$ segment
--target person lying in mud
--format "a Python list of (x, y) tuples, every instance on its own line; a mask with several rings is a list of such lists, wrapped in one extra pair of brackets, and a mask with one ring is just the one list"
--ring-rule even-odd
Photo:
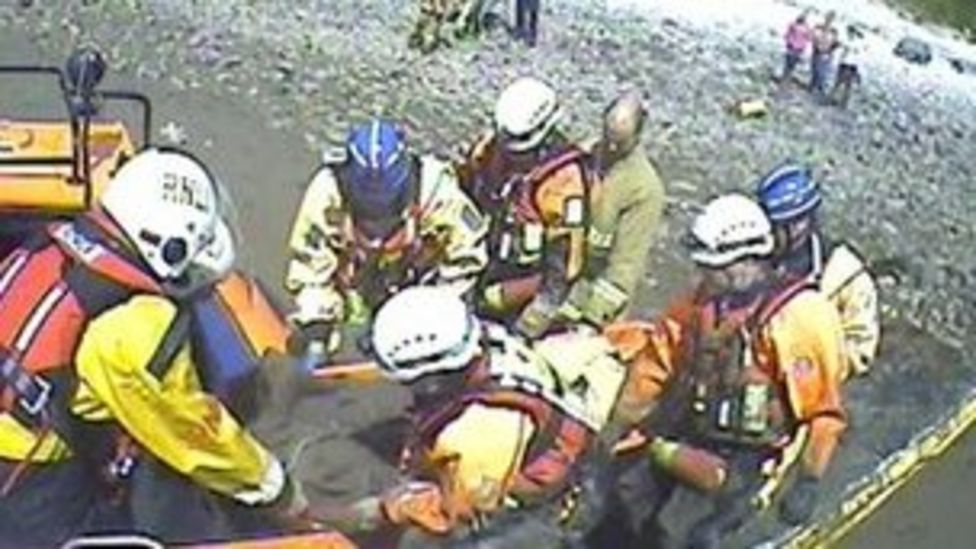
[(6, 290), (0, 297), (2, 362), (0, 420), (0, 543), (21, 547), (56, 546), (79, 532), (138, 531), (168, 542), (225, 539), (259, 527), (267, 532), (312, 524), (304, 519), (306, 504), (300, 488), (276, 457), (240, 424), (241, 410), (233, 407), (241, 375), (256, 368), (265, 345), (283, 351), (287, 328), (266, 302), (255, 297), (245, 280), (231, 280), (236, 246), (218, 185), (204, 166), (185, 152), (150, 147), (122, 164), (92, 209), (72, 220), (52, 223), (27, 238), (0, 267)]
[(573, 284), (583, 271), (590, 196), (596, 181), (584, 151), (568, 140), (558, 127), (561, 108), (555, 89), (535, 78), (523, 76), (502, 91), (495, 106), (494, 129), (481, 137), (459, 167), (462, 185), (491, 220), (488, 242), (490, 261), (480, 280), (476, 298), (480, 313), (509, 324), (522, 335), (531, 338), (541, 337), (553, 324)]
[(841, 402), (842, 334), (836, 311), (808, 280), (780, 276), (769, 259), (775, 245), (770, 223), (759, 205), (742, 195), (732, 194), (713, 199), (693, 222), (689, 236), (690, 256), (700, 270), (701, 282), (688, 298), (679, 300), (656, 322), (612, 325), (606, 332), (630, 367), (619, 407), (642, 410), (641, 436), (623, 440), (616, 448), (621, 455), (616, 485), (605, 523), (593, 533), (593, 546), (645, 546), (653, 538), (665, 547), (716, 547), (767, 504), (776, 483), (789, 468), (796, 474), (779, 501), (780, 518), (792, 526), (809, 521), (815, 510), (821, 483), (847, 422)]
[[(327, 159), (325, 165), (317, 171), (307, 189), (290, 234), (291, 257), (284, 285), (294, 296), (298, 311), (292, 317), (311, 341), (323, 343), (331, 354), (341, 349), (355, 351), (356, 334), (364, 332), (377, 305), (398, 290), (417, 283), (451, 284), (459, 294), (469, 290), (488, 261), (484, 241), (488, 225), (473, 202), (460, 190), (453, 167), (431, 155), (417, 156), (408, 149), (401, 130), (388, 121), (375, 120), (352, 129), (343, 152)], [(340, 337), (344, 330), (353, 337)]]
[(431, 547), (456, 546), (475, 541), (495, 547), (562, 546), (574, 536), (582, 492), (577, 482), (599, 431), (609, 422), (627, 369), (613, 358), (613, 350), (606, 338), (588, 333), (567, 333), (547, 338), (531, 347), (500, 325), (480, 321), (456, 294), (439, 287), (412, 287), (399, 292), (380, 308), (372, 332), (372, 349), (386, 376), (409, 387), (415, 400), (412, 412), (414, 427), (403, 455), (404, 483), (379, 497), (362, 500), (341, 520), (359, 527), (406, 526), (401, 546)]
[(806, 278), (816, 284), (838, 311), (843, 326), (845, 363), (841, 376), (844, 380), (853, 375), (867, 374), (878, 353), (881, 329), (878, 290), (875, 280), (860, 256), (849, 243), (831, 241), (821, 233), (818, 215), (822, 201), (819, 185), (808, 168), (787, 160), (759, 180), (756, 190), (756, 197), (772, 223), (776, 242), (775, 261), (782, 276)]

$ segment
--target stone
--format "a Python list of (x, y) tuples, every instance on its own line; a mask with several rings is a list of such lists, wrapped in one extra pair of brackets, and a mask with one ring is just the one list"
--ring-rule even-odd
[(917, 64), (926, 65), (932, 61), (933, 57), (933, 52), (931, 46), (926, 42), (917, 38), (907, 37), (899, 41), (894, 50), (895, 55), (909, 62)]

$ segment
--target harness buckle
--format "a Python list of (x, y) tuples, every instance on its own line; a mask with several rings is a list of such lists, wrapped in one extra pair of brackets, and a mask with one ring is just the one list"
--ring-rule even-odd
[(28, 400), (26, 395), (19, 398), (20, 405), (30, 416), (37, 416), (50, 400), (52, 386), (50, 382), (42, 377), (38, 376), (32, 376), (32, 382), (36, 384), (40, 389), (33, 401)]

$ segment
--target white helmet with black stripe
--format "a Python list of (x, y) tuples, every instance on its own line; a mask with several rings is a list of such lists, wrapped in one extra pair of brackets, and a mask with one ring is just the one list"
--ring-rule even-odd
[(505, 147), (509, 150), (517, 153), (526, 152), (536, 148), (552, 133), (561, 116), (561, 109), (556, 92), (552, 87), (538, 79), (531, 77), (522, 77), (515, 81), (502, 91), (495, 106), (494, 119), (495, 125)]
[(428, 375), (453, 372), (463, 370), (479, 352), (481, 331), (480, 324), (454, 289), (448, 287), (426, 286), (414, 286), (403, 290), (384, 303), (377, 313), (372, 329), (372, 348), (382, 369), (390, 378), (403, 383), (409, 383)]
[(713, 268), (721, 268), (749, 257), (766, 257), (774, 250), (774, 239), (770, 222), (764, 211), (756, 202), (742, 194), (732, 193), (714, 199), (707, 204), (704, 209), (693, 221), (689, 237), (690, 257), (697, 264)]
[(171, 281), (181, 278), (192, 266), (199, 264), (208, 268), (226, 270), (233, 262), (235, 249), (231, 232), (221, 217), (221, 194), (216, 183), (202, 163), (186, 153), (172, 149), (150, 148), (140, 152), (121, 166), (100, 197), (100, 206), (119, 227), (152, 271), (162, 280)]

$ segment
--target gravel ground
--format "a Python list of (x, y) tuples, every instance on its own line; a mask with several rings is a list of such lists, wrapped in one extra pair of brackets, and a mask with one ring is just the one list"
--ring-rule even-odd
[[(119, 0), (111, 2), (52, 2), (28, 9), (0, 8), (6, 22), (25, 25), (47, 51), (65, 51), (73, 43), (93, 41), (107, 49), (113, 66), (130, 69), (148, 80), (167, 80), (177, 88), (204, 89), (245, 98), (276, 127), (301, 135), (313, 151), (339, 141), (350, 124), (378, 113), (403, 121), (417, 146), (450, 155), (486, 124), (492, 101), (502, 86), (517, 75), (531, 73), (544, 77), (562, 91), (571, 130), (580, 136), (593, 133), (604, 104), (622, 88), (636, 86), (650, 97), (652, 123), (648, 147), (669, 183), (672, 198), (668, 219), (672, 237), (660, 240), (648, 285), (664, 282), (660, 291), (646, 291), (648, 305), (657, 305), (684, 264), (674, 243), (692, 207), (718, 191), (746, 187), (767, 168), (789, 155), (817, 165), (828, 195), (826, 220), (832, 232), (854, 241), (871, 260), (884, 265), (901, 282), (884, 296), (894, 312), (959, 348), (972, 329), (976, 259), (969, 252), (973, 236), (976, 123), (974, 96), (900, 81), (896, 75), (871, 76), (850, 110), (819, 107), (797, 88), (776, 93), (768, 78), (778, 63), (778, 53), (766, 36), (752, 38), (703, 29), (665, 18), (652, 23), (633, 10), (603, 8), (600, 2), (560, 3), (544, 14), (544, 40), (535, 51), (514, 44), (501, 29), (482, 40), (423, 57), (403, 48), (414, 11), (408, 0), (320, 0), (297, 6), (289, 1)], [(727, 106), (742, 98), (768, 98), (773, 111), (765, 120), (741, 121), (727, 113)]]
[[(870, 77), (849, 111), (817, 106), (800, 89), (775, 90), (769, 79), (779, 60), (770, 40), (716, 33), (669, 18), (646, 20), (633, 11), (605, 9), (600, 2), (561, 3), (545, 12), (542, 46), (532, 51), (513, 44), (500, 28), (480, 41), (422, 57), (403, 49), (414, 11), (407, 0), (318, 0), (297, 4), (280, 0), (125, 0), (76, 2), (63, 0), (28, 9), (0, 5), (0, 30), (19, 28), (44, 59), (59, 59), (75, 44), (94, 41), (105, 49), (115, 70), (157, 99), (159, 129), (170, 120), (186, 130), (187, 144), (215, 164), (236, 195), (249, 248), (243, 260), (276, 287), (284, 267), (284, 238), (300, 193), (320, 148), (339, 141), (350, 124), (379, 113), (404, 121), (416, 146), (449, 155), (487, 123), (493, 100), (504, 83), (521, 74), (539, 74), (562, 91), (572, 132), (582, 137), (594, 133), (604, 104), (621, 89), (635, 85), (648, 94), (652, 110), (648, 147), (670, 186), (666, 236), (658, 240), (641, 299), (645, 311), (659, 307), (690, 269), (675, 242), (695, 207), (717, 191), (750, 188), (753, 179), (786, 155), (816, 163), (828, 194), (826, 220), (832, 233), (852, 240), (885, 275), (886, 349), (875, 375), (849, 387), (854, 425), (831, 483), (831, 497), (839, 499), (845, 487), (965, 394), (973, 382), (973, 366), (964, 360), (972, 339), (976, 257), (970, 252), (973, 239), (976, 112), (971, 95), (917, 86), (892, 74)], [(263, 427), (272, 445), (291, 456), (304, 439), (303, 474), (322, 499), (340, 499), (379, 485), (392, 474), (375, 455), (387, 453), (382, 435), (348, 440), (351, 434), (395, 426), (404, 396), (387, 387), (358, 393), (343, 392), (300, 402), (287, 416), (289, 430), (277, 418)], [(727, 113), (728, 106), (741, 98), (767, 98), (772, 110), (766, 119), (742, 121)]]

